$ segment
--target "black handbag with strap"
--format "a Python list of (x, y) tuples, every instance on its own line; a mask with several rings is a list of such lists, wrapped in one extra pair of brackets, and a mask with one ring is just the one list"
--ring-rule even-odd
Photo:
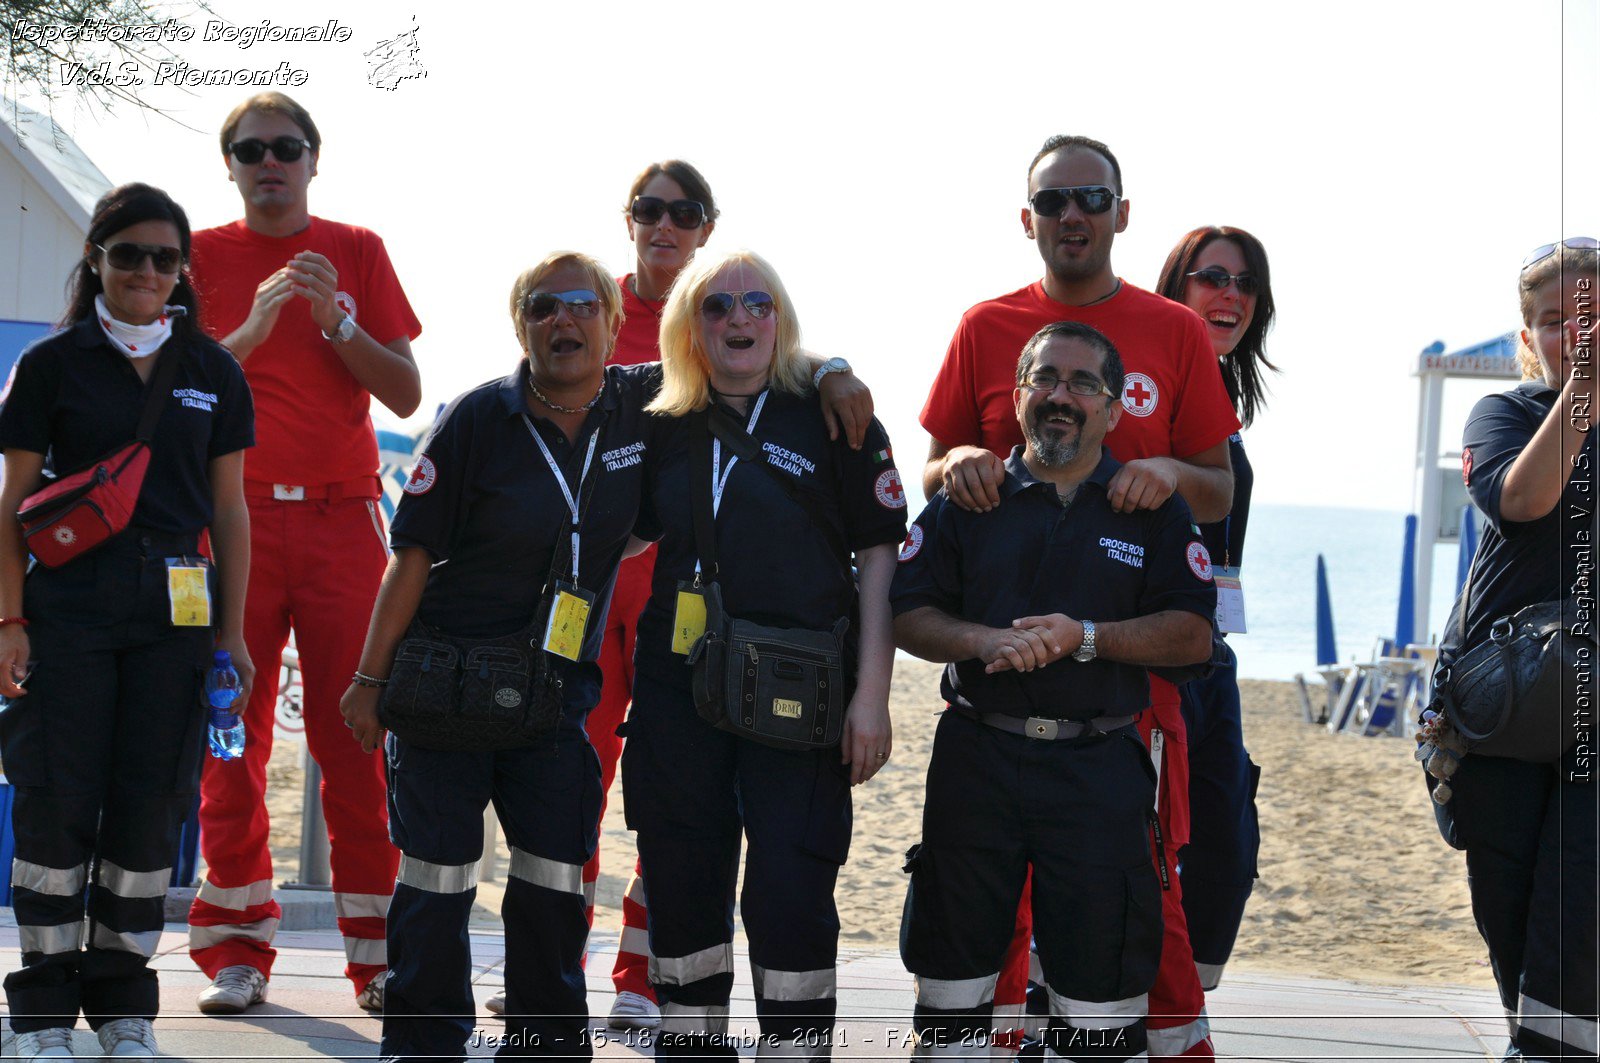
[(713, 466), (712, 433), (740, 458), (766, 470), (809, 515), (844, 566), (843, 539), (806, 492), (769, 465), (758, 443), (716, 407), (691, 416), (691, 502), (696, 544), (704, 580), (701, 589), (706, 605), (705, 631), (688, 653), (696, 710), (704, 721), (749, 740), (781, 749), (804, 750), (838, 746), (855, 676), (847, 661), (849, 617), (841, 615), (829, 631), (770, 627), (728, 616), (722, 606), (710, 481), (706, 473)]

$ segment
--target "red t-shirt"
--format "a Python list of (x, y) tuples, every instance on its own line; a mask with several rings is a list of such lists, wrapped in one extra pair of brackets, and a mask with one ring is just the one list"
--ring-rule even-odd
[[(284, 305), (269, 337), (242, 362), (255, 401), (257, 446), (245, 455), (245, 477), (258, 482), (314, 485), (341, 482), (376, 473), (379, 457), (369, 413), (370, 394), (356, 380), (313, 320), (307, 300), (294, 296)], [(369, 230), (313, 217), (307, 229), (283, 239), (255, 233), (242, 220), (192, 234), (191, 275), (201, 301), (202, 321), (210, 334), (222, 340), (247, 319), (259, 284), (302, 250), (326, 256), (338, 272), (338, 303), (368, 334), (384, 345), (404, 336), (415, 340), (422, 329), (397, 278), (381, 239)]]
[(1003, 458), (1024, 441), (1013, 403), (1016, 361), (1027, 340), (1046, 324), (1071, 319), (1100, 329), (1117, 347), (1128, 375), (1123, 391), (1124, 416), (1104, 442), (1115, 458), (1123, 462), (1146, 457), (1190, 457), (1225, 441), (1240, 428), (1201, 318), (1186, 307), (1125, 282), (1107, 301), (1088, 307), (1069, 306), (1049, 298), (1041, 281), (968, 309), (957, 327), (919, 420), (927, 431), (946, 446), (981, 445)]
[(666, 301), (646, 301), (632, 291), (631, 284), (634, 275), (630, 274), (617, 279), (622, 291), (624, 319), (618, 334), (611, 360), (611, 364), (632, 365), (658, 361), (660, 357), (658, 345), (659, 322)]

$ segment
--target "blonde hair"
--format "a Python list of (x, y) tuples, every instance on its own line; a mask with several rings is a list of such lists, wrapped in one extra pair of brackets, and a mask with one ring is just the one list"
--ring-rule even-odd
[(1519, 337), (1515, 354), (1516, 364), (1521, 373), (1521, 378), (1524, 382), (1532, 380), (1543, 380), (1545, 376), (1544, 368), (1537, 354), (1525, 343)]
[(604, 321), (613, 344), (623, 319), (622, 294), (618, 284), (602, 264), (590, 256), (575, 251), (558, 251), (550, 254), (538, 264), (524, 271), (517, 277), (510, 294), (509, 307), (515, 332), (524, 354), (528, 354), (527, 323), (523, 308), (528, 295), (540, 285), (543, 280), (562, 266), (572, 265), (585, 274), (589, 284), (599, 297)]
[(663, 383), (659, 395), (645, 408), (649, 412), (679, 417), (705, 408), (710, 401), (710, 366), (702, 344), (699, 308), (714, 278), (726, 267), (740, 264), (759, 274), (773, 299), (776, 317), (776, 336), (768, 383), (776, 390), (801, 395), (811, 388), (811, 368), (800, 348), (800, 328), (788, 294), (772, 265), (753, 251), (739, 250), (708, 256), (703, 251), (697, 252), (675, 280), (664, 309), (659, 330), (659, 345), (663, 366)]

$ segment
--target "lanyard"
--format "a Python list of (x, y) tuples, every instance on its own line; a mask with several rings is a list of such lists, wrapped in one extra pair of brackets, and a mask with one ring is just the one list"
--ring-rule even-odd
[[(720, 439), (713, 439), (712, 494), (712, 514), (714, 519), (720, 510), (720, 503), (730, 474), (739, 459), (737, 455), (731, 456), (727, 468), (721, 470), (719, 475), (721, 448)], [(756, 399), (745, 429), (747, 434), (752, 434), (762, 411), (769, 391), (764, 390)]]
[[(524, 423), (537, 444), (553, 475), (563, 495), (571, 516), (572, 581), (578, 583), (580, 539), (580, 510), (578, 502), (567, 482), (559, 465), (527, 414), (523, 414)], [(593, 460), (600, 431), (598, 425), (590, 436), (579, 482), (580, 495)]]

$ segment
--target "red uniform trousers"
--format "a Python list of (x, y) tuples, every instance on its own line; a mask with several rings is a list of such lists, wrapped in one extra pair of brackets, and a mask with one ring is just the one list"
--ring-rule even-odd
[(244, 757), (230, 762), (207, 757), (202, 780), (201, 849), (209, 870), (189, 913), (192, 960), (211, 978), (228, 965), (249, 965), (269, 975), (276, 952), (270, 945), (282, 913), (272, 894), (273, 866), (268, 843), (269, 821), (264, 801), (282, 654), (292, 625), (300, 655), (305, 733), (309, 751), (323, 772), (322, 797), (331, 848), (330, 862), (337, 917), (347, 956), (346, 973), (358, 993), (386, 967), (385, 918), (399, 859), (388, 837), (386, 791), (381, 754), (364, 754), (343, 721), (338, 703), (359, 660), (379, 583), (388, 558), (375, 480), (346, 498), (335, 484), (326, 500), (276, 501), (259, 485), (247, 483), (252, 559), (245, 614), (245, 640), (258, 673), (244, 716), (247, 739)]
[[(1182, 902), (1181, 884), (1177, 871), (1178, 851), (1189, 840), (1189, 776), (1186, 735), (1176, 687), (1153, 675), (1150, 679), (1152, 705), (1139, 717), (1138, 728), (1148, 747), (1154, 749), (1159, 737), (1161, 756), (1155, 763), (1159, 775), (1158, 811), (1165, 868), (1163, 875), (1163, 948), (1156, 980), (1149, 992), (1147, 1027), (1150, 1058), (1214, 1058), (1203, 991), (1194, 964)], [(994, 995), (997, 1036), (1014, 1044), (1015, 1034), (1007, 1038), (1007, 1018), (1014, 1019), (1023, 1013), (1030, 965), (1031, 917), (1031, 878), (1024, 890), (1016, 928)]]
[[(624, 561), (619, 569), (598, 662), (604, 677), (600, 700), (587, 718), (586, 731), (600, 761), (602, 790), (601, 816), (617, 770), (624, 740), (616, 731), (624, 720), (632, 698), (634, 653), (637, 622), (649, 597), (656, 549), (653, 545), (641, 555)], [(612, 978), (618, 992), (629, 991), (656, 1001), (648, 979), (648, 917), (640, 869), (637, 863), (623, 902), (623, 924)], [(600, 866), (600, 847), (584, 866), (582, 879), (589, 923), (593, 926), (595, 886)]]

